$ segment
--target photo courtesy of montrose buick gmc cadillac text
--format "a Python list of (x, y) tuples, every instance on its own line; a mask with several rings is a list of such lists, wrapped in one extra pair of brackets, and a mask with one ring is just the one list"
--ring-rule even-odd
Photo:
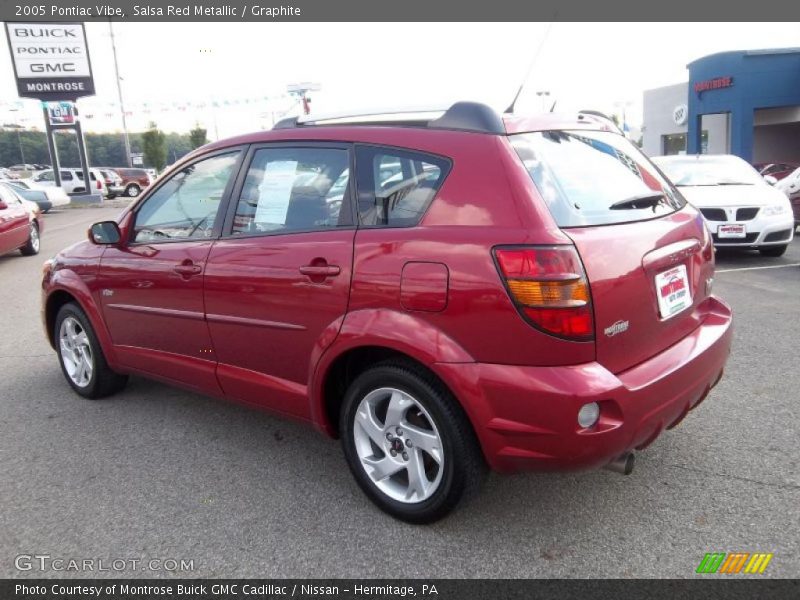
[(210, 144), (193, 152), (160, 177), (118, 220), (94, 224), (86, 241), (70, 246), (44, 265), (43, 322), (69, 386), (84, 398), (101, 398), (121, 390), (132, 373), (305, 421), (340, 440), (350, 469), (364, 493), (384, 511), (410, 522), (433, 522), (477, 490), (487, 467), (502, 472), (606, 467), (626, 473), (633, 468), (633, 451), (643, 449), (703, 401), (722, 375), (732, 341), (730, 308), (712, 293), (715, 255), (705, 219), (610, 121), (593, 113), (502, 117), (484, 105), (463, 101), (435, 114), (402, 113), (283, 120), (273, 129)]

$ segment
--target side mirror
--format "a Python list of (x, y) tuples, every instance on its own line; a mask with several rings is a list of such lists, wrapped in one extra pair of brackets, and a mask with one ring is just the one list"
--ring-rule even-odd
[(774, 176), (770, 175), (765, 175), (763, 178), (769, 185), (774, 186), (778, 181)]
[(119, 243), (121, 239), (121, 234), (118, 224), (114, 221), (104, 221), (93, 224), (89, 230), (89, 240), (93, 243), (99, 245), (114, 245)]

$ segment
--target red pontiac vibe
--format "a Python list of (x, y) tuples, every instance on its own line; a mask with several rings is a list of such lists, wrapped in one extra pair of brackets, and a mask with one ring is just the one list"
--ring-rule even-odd
[(644, 448), (698, 405), (720, 379), (731, 346), (731, 309), (711, 293), (714, 270), (712, 241), (702, 217), (611, 122), (595, 114), (500, 116), (484, 105), (462, 102), (437, 115), (409, 113), (281, 121), (274, 129), (207, 145), (180, 161), (114, 222), (95, 223), (87, 240), (71, 246), (44, 265), (43, 322), (69, 385), (84, 398), (100, 398), (120, 390), (133, 373), (309, 422), (328, 435), (341, 438), (344, 453), (359, 486), (384, 511), (413, 523), (441, 518), (478, 487), (486, 466), (501, 472), (606, 467), (628, 473), (633, 467), (633, 450)]

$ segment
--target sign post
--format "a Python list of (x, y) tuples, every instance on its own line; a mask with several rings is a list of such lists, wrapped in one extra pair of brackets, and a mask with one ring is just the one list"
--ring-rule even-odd
[(17, 85), (18, 96), (25, 98), (34, 98), (41, 101), (56, 185), (61, 186), (59, 160), (54, 134), (55, 129), (72, 129), (76, 132), (81, 165), (84, 177), (85, 201), (103, 201), (92, 190), (84, 138), (74, 103), (78, 98), (95, 95), (94, 84), (84, 23), (32, 22), (5, 22), (5, 28)]

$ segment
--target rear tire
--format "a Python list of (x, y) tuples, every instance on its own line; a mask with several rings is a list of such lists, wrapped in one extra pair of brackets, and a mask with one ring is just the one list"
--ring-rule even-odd
[(442, 518), (454, 509), (459, 502), (477, 493), (486, 471), (486, 466), (477, 440), (468, 419), (452, 395), (437, 379), (420, 367), (404, 361), (387, 361), (369, 369), (356, 378), (346, 392), (340, 419), (340, 429), (344, 455), (357, 482), (366, 495), (382, 510), (399, 519), (412, 523), (429, 523)]
[(38, 224), (35, 221), (30, 223), (29, 237), (27, 243), (20, 250), (23, 256), (32, 256), (38, 254), (40, 250), (40, 241)]
[(125, 195), (133, 198), (138, 197), (141, 192), (141, 188), (135, 184), (129, 184), (125, 190)]
[(779, 257), (783, 255), (786, 251), (788, 247), (788, 243), (783, 245), (773, 246), (760, 247), (759, 251), (763, 256), (770, 257)]
[(55, 345), (62, 371), (67, 381), (75, 392), (88, 399), (99, 399), (110, 395), (124, 388), (128, 380), (127, 375), (118, 374), (109, 367), (94, 331), (84, 311), (75, 303), (67, 303), (61, 307), (55, 319), (54, 332)]

